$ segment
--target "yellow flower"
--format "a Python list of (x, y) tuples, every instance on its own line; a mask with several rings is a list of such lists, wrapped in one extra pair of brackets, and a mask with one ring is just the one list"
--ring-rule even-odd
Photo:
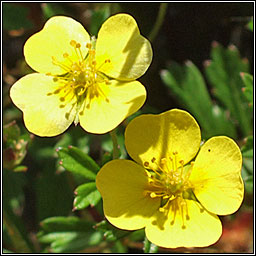
[(125, 144), (130, 157), (135, 161), (120, 159), (111, 161), (104, 165), (99, 172), (96, 179), (97, 187), (103, 198), (104, 213), (109, 222), (120, 229), (133, 230), (144, 228), (147, 238), (156, 245), (169, 248), (184, 247), (202, 247), (211, 245), (218, 240), (222, 232), (222, 225), (217, 215), (225, 215), (234, 213), (240, 206), (243, 199), (244, 189), (241, 173), (242, 158), (240, 149), (232, 139), (224, 136), (213, 137), (204, 143), (200, 149), (201, 136), (200, 129), (194, 118), (188, 113), (182, 110), (174, 109), (158, 115), (142, 115), (132, 120), (128, 125), (125, 132)]
[(152, 60), (152, 50), (149, 41), (141, 35), (135, 20), (128, 14), (117, 14), (105, 21), (99, 31), (97, 40), (89, 35), (81, 24), (69, 17), (59, 16), (53, 17), (48, 20), (42, 30), (30, 37), (26, 42), (24, 48), (25, 59), (29, 66), (37, 72), (24, 76), (11, 87), (10, 95), (15, 105), (23, 111), (25, 125), (30, 132), (40, 136), (55, 136), (65, 131), (73, 123), (79, 123), (88, 132), (101, 134), (110, 131), (120, 124), (125, 118), (138, 110), (143, 104), (146, 98), (146, 92), (144, 86), (136, 80), (145, 73)]

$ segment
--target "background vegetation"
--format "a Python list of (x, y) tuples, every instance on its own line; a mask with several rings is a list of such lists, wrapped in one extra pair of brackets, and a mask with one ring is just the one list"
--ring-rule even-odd
[(242, 2), (237, 3), (127, 3), (10, 3), (2, 3), (3, 23), (3, 168), (2, 174), (3, 182), (3, 240), (4, 252), (27, 253), (52, 252), (56, 253), (71, 252), (94, 253), (139, 253), (143, 251), (152, 252), (157, 251), (148, 241), (144, 241), (144, 230), (129, 232), (116, 229), (105, 220), (102, 211), (101, 197), (95, 186), (95, 174), (104, 163), (112, 158), (112, 143), (110, 134), (100, 135), (87, 134), (78, 126), (73, 125), (62, 135), (51, 138), (43, 138), (29, 134), (24, 125), (21, 112), (12, 103), (9, 96), (10, 87), (16, 80), (32, 71), (24, 61), (23, 46), (25, 42), (31, 35), (40, 30), (47, 19), (55, 15), (65, 15), (70, 16), (82, 23), (91, 35), (96, 35), (101, 25), (110, 15), (120, 12), (129, 13), (135, 18), (142, 34), (151, 41), (154, 54), (150, 68), (140, 80), (146, 87), (148, 94), (147, 101), (141, 110), (123, 122), (119, 127), (117, 133), (120, 150), (120, 157), (126, 158), (127, 154), (123, 145), (123, 132), (129, 120), (142, 113), (158, 113), (174, 108), (180, 108), (189, 111), (201, 125), (203, 140), (216, 135), (227, 135), (235, 140), (241, 148), (243, 155), (242, 175), (245, 185), (245, 198), (240, 210), (231, 216), (221, 217), (223, 224), (223, 235), (217, 243), (208, 248), (181, 248), (173, 250), (159, 248), (158, 252), (186, 252), (233, 253), (252, 252), (253, 248), (253, 81), (252, 75), (253, 65), (253, 3)]

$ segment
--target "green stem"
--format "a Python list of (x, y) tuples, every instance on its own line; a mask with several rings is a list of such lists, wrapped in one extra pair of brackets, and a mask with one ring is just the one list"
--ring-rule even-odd
[(116, 132), (117, 128), (115, 129), (111, 131), (110, 130), (111, 139), (112, 137), (113, 147), (113, 159), (118, 159), (119, 157), (119, 146), (118, 144)]
[(144, 245), (143, 249), (144, 253), (157, 253), (158, 251), (158, 246), (157, 246), (149, 241), (145, 235), (144, 244)]
[(148, 37), (151, 42), (154, 41), (155, 38), (159, 31), (159, 30), (161, 27), (164, 20), (165, 15), (167, 10), (168, 4), (169, 3), (161, 3), (159, 9), (158, 15), (155, 23), (153, 28), (150, 33)]

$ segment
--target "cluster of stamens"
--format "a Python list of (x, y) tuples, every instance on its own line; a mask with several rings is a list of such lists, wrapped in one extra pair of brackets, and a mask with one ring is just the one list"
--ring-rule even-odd
[(99, 71), (104, 64), (111, 62), (108, 58), (98, 66), (95, 59), (95, 50), (92, 43), (87, 43), (85, 48), (88, 48), (88, 52), (87, 56), (83, 56), (81, 49), (81, 44), (76, 42), (75, 40), (71, 40), (70, 44), (73, 48), (75, 52), (75, 58), (71, 57), (66, 51), (63, 55), (63, 59), (69, 61), (59, 61), (56, 57), (52, 56), (52, 63), (60, 67), (65, 73), (62, 75), (53, 75), (50, 73), (46, 74), (53, 77), (53, 81), (57, 82), (58, 88), (54, 91), (47, 94), (48, 96), (61, 93), (60, 99), (60, 103), (59, 107), (61, 108), (65, 107), (68, 102), (72, 101), (75, 97), (83, 103), (83, 106), (80, 106), (80, 113), (82, 116), (85, 107), (89, 108), (91, 99), (94, 97), (102, 96), (108, 103), (109, 100), (102, 89), (99, 85), (100, 83), (104, 83), (108, 85), (110, 82), (108, 78), (104, 74)]
[(179, 211), (182, 218), (182, 228), (185, 229), (185, 220), (189, 220), (189, 216), (187, 204), (185, 199), (191, 194), (192, 185), (189, 180), (192, 168), (191, 166), (184, 171), (184, 161), (180, 159), (177, 152), (173, 152), (171, 155), (158, 161), (153, 157), (151, 160), (151, 164), (148, 162), (144, 162), (144, 166), (151, 169), (153, 172), (147, 172), (148, 176), (148, 180), (149, 186), (145, 189), (144, 193), (152, 198), (161, 198), (161, 205), (158, 210), (167, 216), (170, 209), (174, 214), (170, 225), (173, 225), (175, 221), (177, 211)]

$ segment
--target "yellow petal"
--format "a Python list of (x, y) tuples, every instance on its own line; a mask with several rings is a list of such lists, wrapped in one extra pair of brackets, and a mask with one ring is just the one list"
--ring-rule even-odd
[(127, 117), (138, 110), (142, 106), (145, 101), (146, 97), (146, 91), (144, 87), (141, 83), (137, 81), (127, 82), (119, 82), (115, 80), (111, 80), (109, 84), (102, 83), (97, 85), (94, 85), (98, 88), (92, 87), (88, 88), (86, 103), (83, 105), (79, 115), (80, 124), (86, 131), (100, 134), (108, 132), (116, 127)]
[(63, 53), (67, 53), (72, 61), (78, 61), (79, 57), (79, 52), (76, 53), (75, 48), (70, 45), (71, 40), (74, 40), (81, 45), (81, 51), (84, 59), (87, 53), (86, 43), (90, 41), (89, 35), (82, 25), (78, 22), (71, 18), (62, 16), (56, 16), (49, 19), (46, 23), (43, 29), (37, 33), (31, 36), (26, 42), (24, 48), (24, 53), (26, 61), (30, 66), (30, 67), (39, 72), (43, 73), (62, 74), (67, 72), (67, 68), (61, 67), (52, 63), (52, 56), (63, 65), (70, 66), (70, 60), (63, 57)]
[(149, 162), (149, 169), (152, 165), (151, 160), (154, 157), (159, 164), (161, 158), (169, 156), (176, 151), (178, 152), (178, 159), (184, 161), (184, 165), (194, 157), (199, 149), (201, 138), (200, 128), (195, 120), (188, 112), (178, 109), (174, 109), (157, 115), (149, 114), (139, 116), (132, 120), (128, 125), (125, 132), (125, 142), (126, 148), (130, 156), (137, 162), (143, 165), (145, 162)]
[(224, 136), (218, 136), (210, 139), (203, 145), (195, 161), (191, 175), (190, 180), (193, 184), (194, 188), (193, 190), (197, 198), (206, 209), (218, 215), (225, 215), (234, 213), (240, 206), (242, 202), (244, 193), (244, 185), (241, 176), (242, 156), (239, 148), (233, 140)]
[(121, 80), (135, 80), (144, 74), (148, 68), (152, 60), (152, 49), (150, 43), (147, 39), (140, 35), (140, 31), (134, 18), (127, 14), (118, 14), (109, 18), (102, 26), (99, 32), (96, 44), (96, 62), (100, 64), (109, 58), (110, 63), (103, 65), (100, 69), (100, 71), (113, 78)]
[(40, 136), (55, 136), (65, 131), (73, 121), (76, 111), (75, 105), (72, 108), (72, 104), (76, 103), (74, 97), (72, 100), (72, 93), (65, 98), (65, 101), (60, 101), (60, 97), (65, 96), (61, 93), (53, 93), (60, 87), (57, 83), (53, 81), (52, 77), (37, 73), (33, 73), (25, 76), (20, 79), (11, 87), (10, 96), (14, 104), (23, 111), (25, 125), (30, 132)]
[[(180, 208), (179, 209), (174, 205), (177, 199), (172, 201), (168, 215), (157, 211), (154, 217), (154, 219), (151, 223), (147, 225), (145, 230), (147, 238), (153, 243), (159, 246), (168, 248), (187, 247), (203, 247), (208, 246), (216, 242), (220, 237), (222, 233), (222, 227), (221, 223), (219, 219), (216, 215), (210, 213), (205, 210), (201, 211), (202, 208), (198, 202), (191, 200), (185, 200), (188, 208), (188, 214), (189, 218), (187, 221), (186, 216), (183, 224), (183, 220)], [(174, 220), (175, 209), (176, 209), (176, 215)]]
[(96, 180), (96, 185), (103, 198), (103, 203), (104, 213), (109, 222), (115, 226), (122, 229), (133, 230), (143, 228), (160, 204), (160, 199), (153, 199), (148, 196), (145, 196), (144, 190), (148, 183), (148, 178), (145, 169), (132, 161), (119, 159), (109, 162), (103, 166), (97, 175)]

